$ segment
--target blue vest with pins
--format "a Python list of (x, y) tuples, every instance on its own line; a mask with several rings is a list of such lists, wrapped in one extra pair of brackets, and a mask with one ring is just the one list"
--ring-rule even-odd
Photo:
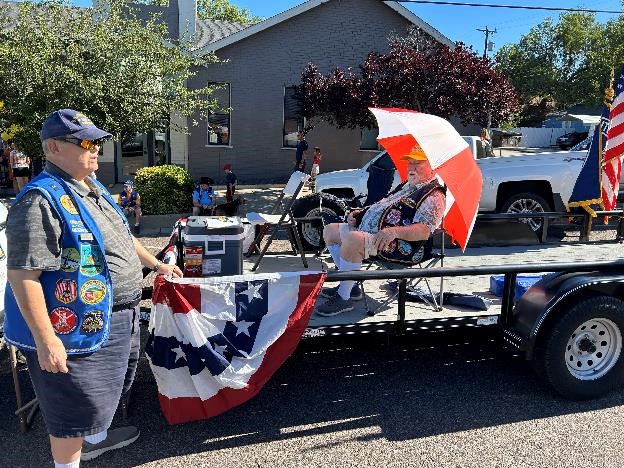
[[(43, 271), (40, 277), (49, 317), (54, 330), (63, 343), (68, 354), (83, 354), (95, 351), (107, 342), (110, 331), (110, 317), (112, 310), (112, 285), (109, 271), (105, 257), (103, 240), (100, 231), (85, 205), (74, 193), (63, 179), (44, 172), (31, 181), (17, 197), (16, 201), (30, 190), (37, 190), (47, 199), (62, 221), (62, 238), (61, 269), (54, 271)], [(11, 287), (8, 283), (5, 294), (5, 315), (4, 334), (7, 341), (22, 350), (36, 350), (35, 341), (20, 311)], [(106, 189), (99, 182), (92, 180), (102, 193), (102, 197), (118, 212), (129, 230), (125, 217)]]

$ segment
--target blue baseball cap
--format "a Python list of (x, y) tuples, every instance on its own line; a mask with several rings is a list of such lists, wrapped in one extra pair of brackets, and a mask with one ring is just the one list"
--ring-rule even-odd
[(87, 116), (80, 112), (70, 109), (63, 109), (52, 112), (43, 123), (40, 133), (40, 139), (43, 140), (65, 136), (71, 136), (80, 139), (93, 141), (113, 137), (110, 133), (104, 131), (95, 126), (91, 120)]

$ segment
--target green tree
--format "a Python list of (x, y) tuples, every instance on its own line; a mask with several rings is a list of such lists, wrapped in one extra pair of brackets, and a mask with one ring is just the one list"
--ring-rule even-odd
[(201, 19), (205, 19), (222, 20), (240, 23), (256, 23), (262, 20), (262, 18), (252, 15), (248, 9), (238, 7), (232, 4), (227, 0), (198, 0), (198, 17)]
[[(197, 0), (198, 17), (201, 19), (214, 20), (221, 20), (245, 24), (261, 22), (262, 18), (251, 14), (249, 10), (245, 8), (240, 8), (232, 4), (227, 0)], [(135, 0), (135, 3), (139, 3), (157, 5), (163, 5), (167, 4), (168, 0)]]
[(4, 2), (0, 5), (0, 99), (4, 104), (0, 111), (3, 129), (16, 124), (19, 128), (15, 138), (33, 156), (41, 154), (38, 132), (46, 115), (53, 110), (66, 107), (78, 109), (90, 116), (96, 124), (111, 132), (121, 141), (134, 134), (154, 128), (163, 129), (169, 125), (167, 117), (172, 113), (194, 117), (195, 124), (217, 105), (210, 97), (211, 87), (189, 89), (187, 85), (200, 67), (217, 59), (212, 55), (195, 56), (189, 53), (189, 44), (169, 44), (166, 27), (155, 18), (145, 23), (134, 17), (125, 0), (110, 0), (107, 12), (67, 7), (66, 2), (56, 0), (36, 4), (29, 2), (20, 3), (18, 18), (11, 18), (9, 9), (17, 7)]
[(540, 120), (548, 110), (554, 107), (562, 109), (575, 104), (597, 105), (601, 104), (612, 67), (618, 68), (624, 60), (624, 18), (618, 17), (604, 24), (597, 22), (594, 14), (580, 12), (562, 13), (557, 22), (549, 18), (531, 29), (518, 43), (503, 46), (496, 56), (496, 69), (507, 77), (521, 96), (525, 120)]

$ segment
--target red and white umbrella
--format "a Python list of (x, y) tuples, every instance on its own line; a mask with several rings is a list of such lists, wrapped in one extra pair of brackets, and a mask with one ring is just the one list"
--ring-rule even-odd
[(411, 152), (417, 142), (426, 155), (433, 170), (447, 187), (444, 227), (449, 236), (464, 250), (472, 231), (477, 214), (482, 187), (482, 177), (481, 172), (467, 143), (447, 120), (436, 116), (405, 109), (385, 108), (369, 108), (377, 119), (379, 130), (378, 142), (388, 151), (403, 181), (407, 179), (407, 160), (400, 160), (401, 157)]

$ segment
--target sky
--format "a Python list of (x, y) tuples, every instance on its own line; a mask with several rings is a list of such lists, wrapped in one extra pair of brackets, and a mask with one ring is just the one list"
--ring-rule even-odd
[[(498, 30), (489, 39), (495, 43), (493, 53), (504, 44), (518, 42), (522, 35), (526, 34), (532, 26), (536, 25), (549, 16), (557, 18), (561, 12), (556, 12), (478, 7), (403, 3), (407, 8), (453, 41), (461, 41), (472, 46), (479, 54), (483, 53), (485, 34), (476, 30), (488, 28)], [(621, 0), (458, 0), (468, 3), (477, 3), (534, 6), (560, 7), (564, 8), (585, 7), (598, 10), (622, 10)], [(229, 0), (233, 4), (251, 11), (254, 15), (267, 18), (300, 4), (303, 0)], [(91, 0), (72, 0), (76, 6), (91, 6)], [(598, 21), (605, 22), (616, 15), (597, 14)]]

